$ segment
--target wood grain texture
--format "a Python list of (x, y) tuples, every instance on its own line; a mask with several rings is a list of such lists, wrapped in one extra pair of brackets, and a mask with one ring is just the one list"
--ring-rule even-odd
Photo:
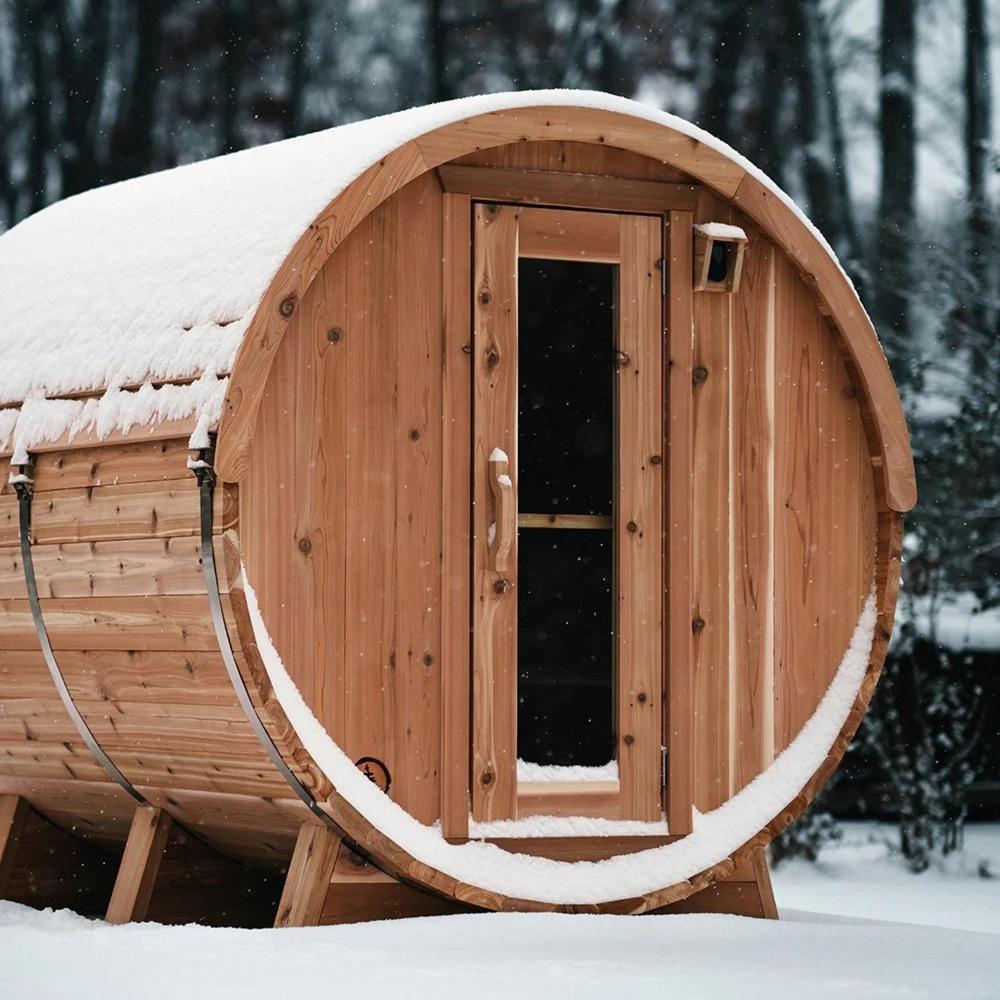
[(274, 927), (300, 927), (315, 926), (320, 922), (334, 869), (343, 839), (319, 823), (305, 822), (299, 829), (274, 923)]
[[(478, 203), (474, 208), (473, 325), (473, 540), (474, 587), (473, 613), (472, 815), (481, 821), (516, 817), (517, 699), (517, 576), (515, 571), (502, 574), (489, 569), (488, 531), (492, 519), (490, 486), (487, 481), (490, 454), (496, 447), (507, 453), (510, 469), (517, 470), (517, 265), (519, 208)], [(510, 550), (511, 566), (517, 567), (517, 539)]]
[(636, 212), (657, 213), (672, 209), (693, 209), (697, 200), (696, 187), (690, 184), (665, 183), (651, 180), (637, 180), (586, 173), (557, 172), (550, 169), (525, 169), (446, 164), (438, 168), (437, 173), (446, 192), (459, 193), (488, 201), (595, 209), (616, 212)]
[(443, 200), (444, 221), (442, 278), (443, 286), (442, 428), (441, 589), (441, 819), (443, 836), (453, 839), (467, 836), (470, 804), (471, 618), (470, 596), (471, 508), (471, 373), (472, 343), (471, 296), (471, 201), (466, 195), (445, 194)]
[[(730, 744), (731, 598), (730, 495), (736, 478), (731, 471), (731, 428), (730, 358), (732, 335), (732, 302), (728, 295), (695, 293), (692, 300), (694, 381), (692, 390), (691, 541), (693, 619), (692, 624), (692, 727), (693, 803), (702, 813), (717, 808), (730, 797)], [(728, 209), (719, 206), (717, 199), (702, 197), (697, 221), (729, 221)]]
[(693, 724), (692, 678), (693, 658), (692, 624), (695, 617), (692, 572), (692, 493), (691, 489), (693, 410), (693, 309), (691, 285), (691, 228), (694, 220), (691, 212), (670, 212), (668, 217), (666, 258), (669, 266), (667, 311), (668, 361), (667, 367), (665, 448), (667, 455), (667, 500), (665, 513), (667, 546), (666, 596), (667, 608), (667, 688), (665, 724), (668, 767), (665, 809), (670, 833), (680, 835), (691, 832), (693, 792)]
[(775, 752), (780, 753), (800, 730), (826, 690), (848, 644), (871, 585), (873, 540), (875, 536), (873, 479), (860, 413), (842, 361), (808, 290), (789, 263), (782, 260), (775, 270), (775, 581)]
[(731, 492), (733, 601), (731, 683), (730, 694), (731, 742), (730, 795), (739, 791), (771, 761), (774, 751), (774, 507), (775, 425), (774, 402), (774, 247), (753, 231), (740, 291), (732, 298), (731, 378), (732, 488)]
[(658, 820), (662, 810), (661, 763), (663, 684), (663, 464), (653, 459), (662, 455), (663, 427), (663, 308), (660, 267), (663, 256), (663, 226), (657, 218), (634, 216), (619, 216), (621, 255), (619, 273), (617, 350), (631, 360), (617, 369), (616, 394), (618, 421), (615, 519), (616, 581), (616, 627), (618, 691), (617, 748), (622, 818)]
[(518, 253), (522, 258), (578, 260), (594, 262), (617, 263), (621, 258), (621, 234), (618, 216), (610, 213), (584, 212), (546, 208), (541, 209), (526, 207), (518, 210)]
[(118, 924), (145, 920), (172, 824), (172, 818), (162, 810), (146, 806), (138, 806), (135, 811), (105, 917), (107, 923)]

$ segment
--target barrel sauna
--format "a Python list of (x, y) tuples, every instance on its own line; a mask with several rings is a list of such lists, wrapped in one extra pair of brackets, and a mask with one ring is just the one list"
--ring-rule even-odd
[(805, 807), (836, 767), (873, 693), (891, 630), (899, 576), (902, 514), (916, 501), (913, 465), (899, 399), (872, 325), (828, 246), (784, 194), (739, 155), (683, 120), (607, 94), (557, 91), (473, 97), (345, 126), (99, 189), (47, 208), (0, 237), (0, 449), (11, 465), (0, 508), (0, 896), (131, 919), (298, 925), (475, 909), (646, 912), (709, 910), (776, 916), (762, 848)]

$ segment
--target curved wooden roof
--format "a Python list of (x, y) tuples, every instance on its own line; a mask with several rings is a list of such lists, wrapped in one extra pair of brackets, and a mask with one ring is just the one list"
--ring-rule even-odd
[(871, 323), (829, 247), (782, 192), (736, 152), (685, 121), (642, 104), (596, 92), (540, 91), (466, 98), (355, 123), (113, 185), (63, 201), (33, 216), (0, 238), (0, 403), (16, 403), (33, 393), (62, 394), (117, 385), (190, 378), (204, 371), (233, 371), (218, 444), (221, 473), (234, 481), (244, 475), (257, 405), (267, 371), (295, 306), (327, 257), (373, 208), (419, 174), (474, 150), (525, 140), (570, 140), (611, 145), (652, 157), (685, 172), (743, 210), (786, 251), (809, 281), (853, 363), (854, 375), (868, 412), (873, 451), (880, 457), (885, 505), (902, 512), (915, 503), (915, 482), (906, 426), (892, 378)]

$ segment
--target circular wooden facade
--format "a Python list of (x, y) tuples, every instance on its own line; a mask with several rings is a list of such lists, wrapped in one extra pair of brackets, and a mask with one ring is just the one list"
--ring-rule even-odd
[[(661, 121), (595, 107), (552, 104), (501, 109), (439, 125), (387, 153), (337, 195), (292, 248), (249, 322), (233, 369), (215, 448), (215, 549), (226, 630), (255, 714), (286, 766), (357, 852), (388, 875), (447, 900), (486, 909), (648, 912), (677, 902), (746, 868), (763, 845), (802, 811), (837, 766), (870, 700), (888, 644), (898, 588), (902, 515), (916, 500), (912, 461), (898, 396), (872, 326), (836, 259), (794, 209), (742, 161)], [(457, 879), (417, 858), (342, 796), (301, 739), (261, 652), (244, 586), (250, 581), (269, 638), (314, 717), (350, 759), (376, 761), (396, 804), (457, 842), (469, 837), (469, 812), (505, 819), (492, 794), (503, 780), (480, 747), (476, 629), (482, 582), (468, 572), (477, 546), (474, 397), (497, 363), (479, 334), (490, 320), (482, 303), (476, 205), (502, 206), (520, 226), (539, 207), (663, 221), (662, 378), (644, 390), (665, 412), (654, 464), (663, 528), (656, 583), (663, 669), (648, 700), (643, 685), (628, 748), (670, 743), (668, 794), (662, 799), (674, 840), (689, 831), (692, 808), (710, 813), (765, 771), (812, 717), (837, 670), (873, 588), (878, 614), (868, 666), (846, 720), (824, 760), (782, 810), (723, 859), (677, 884), (599, 902), (554, 903), (513, 897)], [(35, 456), (34, 545), (42, 608), (69, 691), (100, 746), (142, 798), (220, 852), (255, 866), (284, 867), (300, 824), (315, 821), (262, 749), (224, 673), (199, 564), (197, 494), (182, 437), (168, 429), (84, 448), (44, 448)], [(96, 767), (47, 687), (20, 581), (14, 497), (5, 501), (6, 651), (0, 654), (0, 722), (30, 715), (5, 731), (0, 792), (23, 797), (46, 817), (108, 846), (122, 844), (134, 804)], [(742, 228), (747, 238), (741, 285), (731, 292), (696, 292), (691, 281), (694, 225), (711, 222)], [(605, 858), (588, 837), (585, 852), (561, 843), (552, 858)], [(637, 792), (611, 818), (644, 818)], [(533, 852), (523, 840), (495, 838), (504, 850)], [(641, 262), (636, 271), (659, 290), (661, 276)], [(626, 530), (641, 535), (646, 524), (636, 516)]]

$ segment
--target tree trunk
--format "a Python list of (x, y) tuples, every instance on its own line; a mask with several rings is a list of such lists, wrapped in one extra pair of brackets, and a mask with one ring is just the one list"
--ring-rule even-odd
[(444, 0), (427, 0), (426, 13), (430, 63), (430, 80), (431, 100), (435, 102), (449, 100), (455, 96), (449, 81), (447, 64), (448, 60), (449, 29), (444, 12)]
[(733, 140), (732, 114), (740, 67), (747, 42), (749, 4), (743, 0), (719, 0), (714, 39), (711, 51), (709, 80), (701, 101), (699, 124), (708, 131), (727, 141)]
[(876, 258), (873, 270), (877, 286), (877, 313), (889, 342), (898, 349), (907, 341), (910, 331), (909, 299), (912, 286), (912, 247), (915, 241), (915, 184), (916, 174), (915, 107), (916, 68), (915, 61), (915, 0), (882, 0), (880, 43), (880, 104), (879, 127), (882, 167)]
[(987, 184), (988, 159), (991, 142), (991, 84), (989, 58), (989, 41), (983, 0), (965, 0), (965, 143), (968, 201), (967, 232), (967, 255), (972, 289), (970, 319), (976, 341), (985, 340), (987, 328), (992, 332), (994, 308), (994, 266), (992, 242), (992, 212)]

